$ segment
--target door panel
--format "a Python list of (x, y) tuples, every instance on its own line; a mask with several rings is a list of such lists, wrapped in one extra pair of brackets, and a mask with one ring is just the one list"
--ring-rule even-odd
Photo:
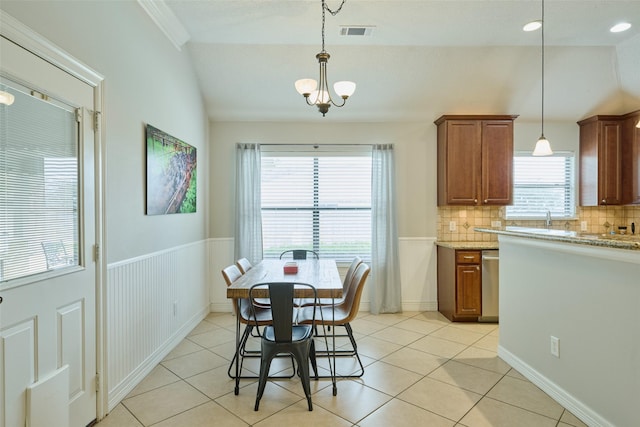
[(47, 377), (65, 365), (69, 366), (69, 389), (59, 391), (68, 395), (70, 426), (85, 426), (96, 418), (96, 316), (95, 312), (96, 266), (92, 255), (95, 242), (94, 135), (92, 127), (93, 88), (45, 61), (1, 37), (0, 42), (0, 71), (2, 75), (49, 96), (78, 107), (80, 123), (78, 182), (79, 239), (78, 243), (79, 265), (18, 280), (0, 282), (0, 294), (3, 299), (0, 310), (0, 427), (23, 427), (26, 423), (26, 387)]

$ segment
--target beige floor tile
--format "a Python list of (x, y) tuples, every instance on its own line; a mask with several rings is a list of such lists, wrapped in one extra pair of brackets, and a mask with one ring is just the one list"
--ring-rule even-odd
[[(218, 367), (190, 377), (186, 379), (187, 382), (211, 399), (215, 399), (226, 394), (233, 392), (235, 385), (235, 380), (231, 378), (227, 375), (227, 365)], [(242, 380), (243, 385), (248, 385), (251, 380)]]
[[(351, 357), (337, 357), (335, 361), (336, 374), (338, 377), (342, 377), (361, 374), (361, 369), (355, 356)], [(330, 375), (329, 363), (333, 364), (333, 358), (322, 357), (317, 359), (317, 363), (320, 370), (319, 375)], [(362, 354), (359, 356), (366, 371), (366, 367), (375, 362), (376, 359), (368, 357)]]
[(395, 327), (419, 333), (425, 335), (429, 334), (445, 326), (445, 325), (434, 322), (412, 318), (410, 318), (399, 323), (395, 325)]
[(402, 400), (415, 405), (439, 415), (455, 421), (463, 417), (483, 396), (430, 378), (425, 378), (396, 397)]
[(247, 427), (246, 423), (219, 405), (214, 402), (208, 402), (154, 425), (153, 427)]
[(397, 314), (383, 314), (375, 315), (371, 314), (365, 319), (367, 320), (382, 324), (387, 326), (394, 325), (398, 323), (407, 319), (408, 318), (401, 314)]
[(355, 335), (355, 333), (362, 335), (368, 335), (383, 329), (387, 326), (386, 325), (376, 322), (371, 321), (366, 318), (362, 319), (358, 317), (354, 321), (350, 323)]
[(475, 347), (486, 349), (492, 351), (497, 351), (499, 341), (499, 337), (494, 335), (488, 334), (472, 344)]
[(485, 323), (463, 322), (454, 322), (449, 326), (457, 328), (470, 331), (485, 334), (489, 334), (494, 331), (498, 330), (498, 324), (494, 323)]
[(409, 344), (423, 337), (424, 334), (411, 331), (392, 326), (379, 331), (374, 333), (369, 336), (380, 339), (404, 346)]
[(556, 420), (559, 420), (564, 410), (561, 406), (536, 386), (529, 381), (525, 381), (511, 377), (506, 376), (486, 395), (490, 398), (540, 414)]
[(230, 341), (219, 345), (208, 348), (208, 350), (213, 352), (218, 355), (226, 359), (230, 362), (232, 359), (235, 352), (236, 346), (235, 339), (234, 341)]
[(564, 411), (560, 419), (561, 422), (575, 427), (587, 427), (587, 425), (574, 415), (570, 412), (568, 410), (564, 410)]
[(378, 361), (367, 367), (362, 379), (366, 385), (380, 391), (393, 396), (397, 395), (423, 378), (423, 375), (392, 365)]
[(528, 379), (526, 377), (516, 370), (512, 368), (507, 372), (507, 376), (519, 379), (526, 381), (528, 381)]
[(225, 359), (207, 350), (203, 350), (189, 354), (166, 361), (162, 361), (162, 365), (183, 379), (214, 368), (222, 366), (228, 366), (228, 361)]
[(471, 331), (452, 326), (447, 326), (431, 333), (430, 336), (438, 338), (445, 339), (466, 345), (470, 345), (476, 342), (485, 336), (485, 334)]
[(453, 341), (437, 338), (430, 335), (408, 345), (408, 347), (429, 353), (438, 356), (448, 358), (452, 358), (467, 348), (464, 344), (457, 343)]
[(444, 326), (452, 324), (449, 320), (440, 313), (436, 311), (425, 311), (427, 312), (422, 312), (412, 318), (438, 323)]
[(181, 380), (182, 379), (161, 365), (157, 365), (128, 395), (127, 397), (132, 397), (146, 392)]
[(139, 420), (146, 426), (153, 424), (202, 404), (208, 401), (207, 397), (185, 382), (182, 381), (152, 390), (146, 393), (123, 400), (124, 406)]
[(338, 382), (337, 387), (337, 395), (333, 397), (332, 387), (328, 387), (321, 390), (312, 397), (314, 405), (319, 406), (353, 423), (355, 423), (377, 409), (392, 398), (392, 397), (366, 386), (360, 382), (355, 380), (343, 380)]
[(426, 375), (433, 371), (449, 360), (449, 359), (426, 353), (422, 351), (406, 347), (404, 347), (380, 360), (383, 362), (412, 371), (422, 375)]
[(193, 342), (188, 339), (184, 339), (162, 360), (168, 360), (188, 354), (203, 350), (203, 347)]
[(98, 424), (102, 427), (143, 427), (143, 425), (122, 405), (124, 404), (119, 404), (102, 420)]
[(474, 347), (469, 347), (454, 357), (454, 360), (463, 363), (492, 371), (501, 374), (505, 374), (511, 370), (511, 368), (508, 364), (498, 357), (496, 352)]
[(253, 427), (265, 427), (302, 426), (320, 426), (343, 427), (351, 427), (351, 423), (314, 404), (313, 411), (308, 411), (306, 399), (288, 407), (259, 422), (255, 423)]
[[(285, 389), (270, 381), (266, 384), (264, 393), (260, 403), (258, 411), (254, 411), (258, 382), (254, 382), (240, 389), (239, 395), (235, 396), (233, 392), (215, 399), (216, 404), (217, 403), (249, 424), (253, 425), (294, 404), (303, 400), (300, 396)], [(306, 407), (306, 398), (304, 402)]]
[(358, 349), (358, 353), (375, 359), (380, 359), (401, 348), (403, 346), (368, 336), (364, 338), (357, 340)]
[(557, 422), (556, 420), (519, 408), (485, 397), (460, 421), (460, 424), (469, 427), (555, 427)]
[(452, 360), (443, 365), (428, 375), (429, 378), (441, 381), (460, 388), (484, 395), (502, 378), (502, 375), (494, 372), (457, 362)]
[(217, 328), (211, 331), (189, 336), (189, 340), (205, 348), (208, 348), (220, 345), (229, 342), (235, 343), (236, 337), (235, 333), (234, 333), (222, 328)]
[(390, 401), (362, 420), (358, 424), (359, 427), (378, 427), (401, 426), (418, 426), (441, 427), (451, 427), (455, 425), (455, 422), (418, 407), (397, 399)]
[(188, 335), (188, 336), (192, 336), (204, 333), (213, 331), (220, 328), (221, 327), (217, 325), (206, 320), (202, 320)]

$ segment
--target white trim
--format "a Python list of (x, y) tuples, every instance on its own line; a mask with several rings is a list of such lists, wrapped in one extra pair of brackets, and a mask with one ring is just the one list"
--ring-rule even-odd
[(153, 252), (136, 257), (108, 264), (107, 268), (111, 269), (139, 262), (143, 260), (150, 259), (156, 257), (160, 255), (175, 252), (187, 248), (191, 246), (206, 244), (207, 240), (211, 239), (206, 239), (204, 240), (196, 241), (162, 250)]
[(537, 386), (562, 406), (567, 409), (574, 415), (588, 425), (594, 427), (615, 427), (596, 412), (584, 404), (562, 388), (546, 377), (541, 374), (532, 367), (510, 352), (500, 345), (498, 347), (498, 356), (513, 368)]
[(191, 36), (170, 8), (166, 4), (163, 0), (137, 0), (139, 4), (159, 28), (172, 43), (178, 51), (181, 51), (181, 47), (189, 40)]

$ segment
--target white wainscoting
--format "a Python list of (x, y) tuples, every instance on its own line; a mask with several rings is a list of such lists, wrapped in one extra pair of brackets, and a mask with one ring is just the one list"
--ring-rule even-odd
[(209, 245), (206, 240), (107, 265), (107, 303), (107, 362), (108, 412), (113, 409), (209, 312)]
[[(417, 238), (399, 238), (399, 249), (402, 289), (402, 306), (404, 311), (437, 311), (437, 285), (435, 237), (419, 237)], [(210, 293), (211, 299), (210, 308), (212, 312), (229, 312), (233, 309), (226, 297), (226, 285), (220, 272), (223, 268), (234, 263), (234, 238), (217, 238), (210, 240), (210, 248), (211, 284)], [(370, 299), (366, 287), (361, 299), (360, 310), (369, 312)]]

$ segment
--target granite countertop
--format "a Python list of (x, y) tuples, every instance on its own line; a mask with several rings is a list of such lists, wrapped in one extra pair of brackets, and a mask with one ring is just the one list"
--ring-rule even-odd
[(591, 233), (582, 233), (571, 231), (551, 229), (509, 226), (500, 228), (475, 228), (474, 231), (537, 239), (579, 244), (611, 248), (633, 250), (640, 250), (640, 235), (615, 235)]
[(485, 242), (465, 241), (436, 241), (435, 245), (455, 249), (480, 250), (498, 249), (499, 245), (498, 241)]

